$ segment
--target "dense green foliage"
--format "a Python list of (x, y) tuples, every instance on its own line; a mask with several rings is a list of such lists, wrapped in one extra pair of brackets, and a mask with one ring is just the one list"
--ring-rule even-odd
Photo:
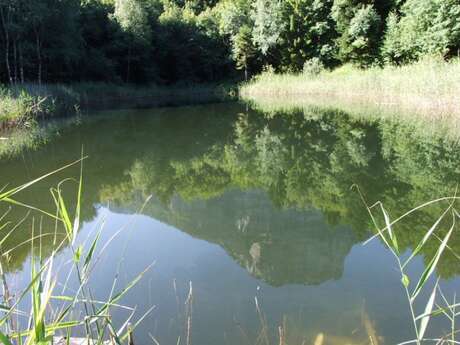
[(404, 63), (419, 59), (426, 55), (437, 54), (447, 58), (456, 55), (460, 47), (460, 0), (258, 0), (0, 0), (0, 44), (2, 51), (0, 70), (0, 80), (5, 83), (36, 82), (102, 81), (148, 83), (172, 83), (180, 81), (204, 82), (232, 78), (256, 73), (268, 64), (280, 71), (301, 71), (304, 65), (313, 59), (330, 68), (348, 61), (362, 67), (385, 63)]
[(457, 55), (460, 48), (460, 2), (457, 0), (439, 0), (421, 1), (407, 0), (401, 8), (401, 16), (399, 20), (396, 14), (392, 13), (388, 18), (387, 24), (388, 28), (383, 49), (383, 56), (387, 61), (396, 62), (409, 62), (418, 59), (427, 54), (439, 54), (444, 56)]

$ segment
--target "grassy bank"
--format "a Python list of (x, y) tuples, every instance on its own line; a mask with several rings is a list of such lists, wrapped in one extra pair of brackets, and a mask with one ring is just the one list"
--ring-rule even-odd
[(309, 99), (314, 101), (324, 99), (332, 103), (356, 103), (376, 105), (387, 108), (396, 108), (401, 112), (417, 113), (435, 119), (460, 115), (460, 99), (458, 95), (460, 91), (460, 60), (455, 60), (448, 63), (434, 59), (429, 59), (411, 65), (399, 66), (376, 67), (362, 70), (347, 65), (332, 71), (322, 71), (316, 74), (309, 72), (298, 74), (276, 74), (270, 71), (262, 74), (240, 88), (243, 99), (255, 101), (266, 98), (293, 98), (299, 101)]
[(203, 103), (224, 100), (231, 97), (231, 87), (217, 84), (181, 85), (159, 87), (155, 85), (144, 86), (98, 83), (80, 83), (71, 85), (57, 84), (24, 84), (0, 88), (0, 129), (12, 127), (29, 126), (37, 119), (46, 117), (71, 115), (82, 111), (118, 108), (138, 108)]

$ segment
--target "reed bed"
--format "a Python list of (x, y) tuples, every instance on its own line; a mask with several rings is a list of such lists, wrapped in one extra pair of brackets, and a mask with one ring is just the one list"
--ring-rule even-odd
[[(43, 234), (40, 227), (41, 222), (32, 222), (33, 231), (30, 239), (20, 245), (31, 245), (30, 281), (22, 291), (12, 291), (4, 269), (8, 262), (7, 258), (12, 253), (0, 250), (0, 280), (3, 289), (0, 308), (0, 342), (4, 345), (22, 344), (27, 345), (31, 344), (44, 345), (56, 343), (63, 344), (85, 344), (90, 345), (101, 344), (132, 344), (132, 333), (139, 323), (152, 311), (153, 307), (132, 324), (136, 308), (121, 305), (120, 301), (142, 278), (150, 266), (140, 273), (124, 287), (118, 289), (115, 277), (107, 301), (94, 300), (90, 287), (91, 275), (106, 245), (98, 252), (103, 224), (99, 226), (94, 237), (85, 245), (76, 241), (80, 225), (81, 197), (83, 185), (82, 173), (76, 184), (76, 207), (70, 210), (62, 194), (62, 187), (69, 179), (63, 181), (51, 190), (51, 196), (55, 202), (56, 209), (51, 211), (43, 210), (31, 205), (24, 204), (15, 199), (17, 194), (48, 177), (82, 161), (80, 160), (22, 185), (8, 190), (0, 188), (0, 203), (6, 203), (14, 207), (24, 207), (54, 220), (56, 224), (52, 254), (44, 258), (40, 245)], [(6, 221), (8, 212), (0, 216), (0, 229), (3, 234), (0, 240), (0, 248), (4, 242), (18, 227)], [(113, 322), (112, 310), (121, 308), (129, 311), (129, 316), (121, 326), (117, 327)], [(57, 268), (57, 254), (62, 247), (70, 248), (73, 259)], [(63, 270), (67, 272), (65, 281), (60, 283), (58, 272)], [(75, 281), (79, 284), (75, 289), (66, 287), (69, 280)], [(29, 309), (22, 309), (26, 299), (30, 301)], [(63, 229), (64, 236), (58, 236), (58, 228)], [(78, 329), (79, 338), (73, 337)]]
[(331, 104), (336, 102), (343, 103), (366, 103), (390, 108), (397, 107), (401, 114), (405, 111), (422, 115), (434, 119), (449, 117), (454, 118), (460, 115), (460, 59), (455, 59), (449, 62), (432, 58), (409, 65), (397, 66), (374, 67), (363, 70), (347, 65), (332, 71), (323, 71), (317, 74), (308, 73), (294, 74), (276, 74), (271, 71), (266, 71), (241, 87), (240, 93), (243, 99), (257, 102), (261, 98), (293, 98), (299, 100), (306, 99), (327, 98)]

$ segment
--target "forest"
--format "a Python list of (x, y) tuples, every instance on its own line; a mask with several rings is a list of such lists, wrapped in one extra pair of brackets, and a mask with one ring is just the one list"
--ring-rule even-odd
[(277, 72), (300, 72), (305, 69), (332, 68), (349, 63), (361, 68), (391, 64), (399, 65), (414, 62), (426, 56), (441, 56), (447, 60), (458, 55), (460, 48), (460, 0), (33, 0), (0, 0), (0, 44), (1, 48), (0, 81), (6, 84), (35, 83), (68, 83), (85, 81), (166, 85), (180, 82), (201, 83), (248, 78), (268, 68)]

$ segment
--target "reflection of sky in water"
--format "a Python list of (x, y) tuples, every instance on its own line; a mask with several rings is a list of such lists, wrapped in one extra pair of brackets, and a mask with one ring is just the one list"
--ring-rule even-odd
[[(148, 342), (147, 334), (151, 333), (162, 343), (174, 343), (178, 335), (183, 335), (185, 322), (183, 318), (185, 309), (184, 304), (191, 280), (193, 287), (193, 343), (200, 344), (231, 343), (236, 339), (243, 344), (249, 339), (253, 344), (261, 328), (254, 300), (256, 296), (268, 323), (270, 335), (275, 339), (278, 325), (286, 326), (286, 336), (290, 343), (300, 344), (304, 338), (311, 340), (321, 331), (329, 341), (337, 343), (353, 340), (359, 344), (365, 337), (366, 327), (370, 324), (387, 345), (411, 337), (406, 305), (393, 259), (377, 240), (366, 246), (359, 244), (353, 246), (343, 262), (344, 267), (341, 275), (314, 285), (288, 284), (275, 287), (255, 278), (218, 245), (195, 238), (171, 226), (147, 216), (115, 213), (101, 206), (94, 221), (86, 223), (79, 236), (80, 240), (88, 237), (102, 218), (107, 219), (101, 242), (106, 243), (115, 232), (126, 227), (107, 248), (92, 277), (91, 286), (98, 299), (106, 299), (120, 263), (119, 288), (154, 261), (152, 269), (124, 300), (123, 304), (138, 307), (137, 312), (139, 316), (151, 306), (156, 305), (155, 311), (142, 323), (136, 333), (137, 341)], [(458, 280), (448, 282), (448, 287), (458, 286)], [(306, 263), (305, 271), (308, 275), (308, 265), (316, 265), (315, 261)], [(419, 260), (414, 270), (419, 271), (423, 266)], [(260, 247), (260, 260), (263, 260), (264, 246)], [(117, 313), (120, 321), (127, 313)], [(59, 257), (69, 256), (65, 251)], [(174, 281), (177, 288), (177, 297), (174, 289)], [(291, 255), (288, 250), (283, 255)]]

